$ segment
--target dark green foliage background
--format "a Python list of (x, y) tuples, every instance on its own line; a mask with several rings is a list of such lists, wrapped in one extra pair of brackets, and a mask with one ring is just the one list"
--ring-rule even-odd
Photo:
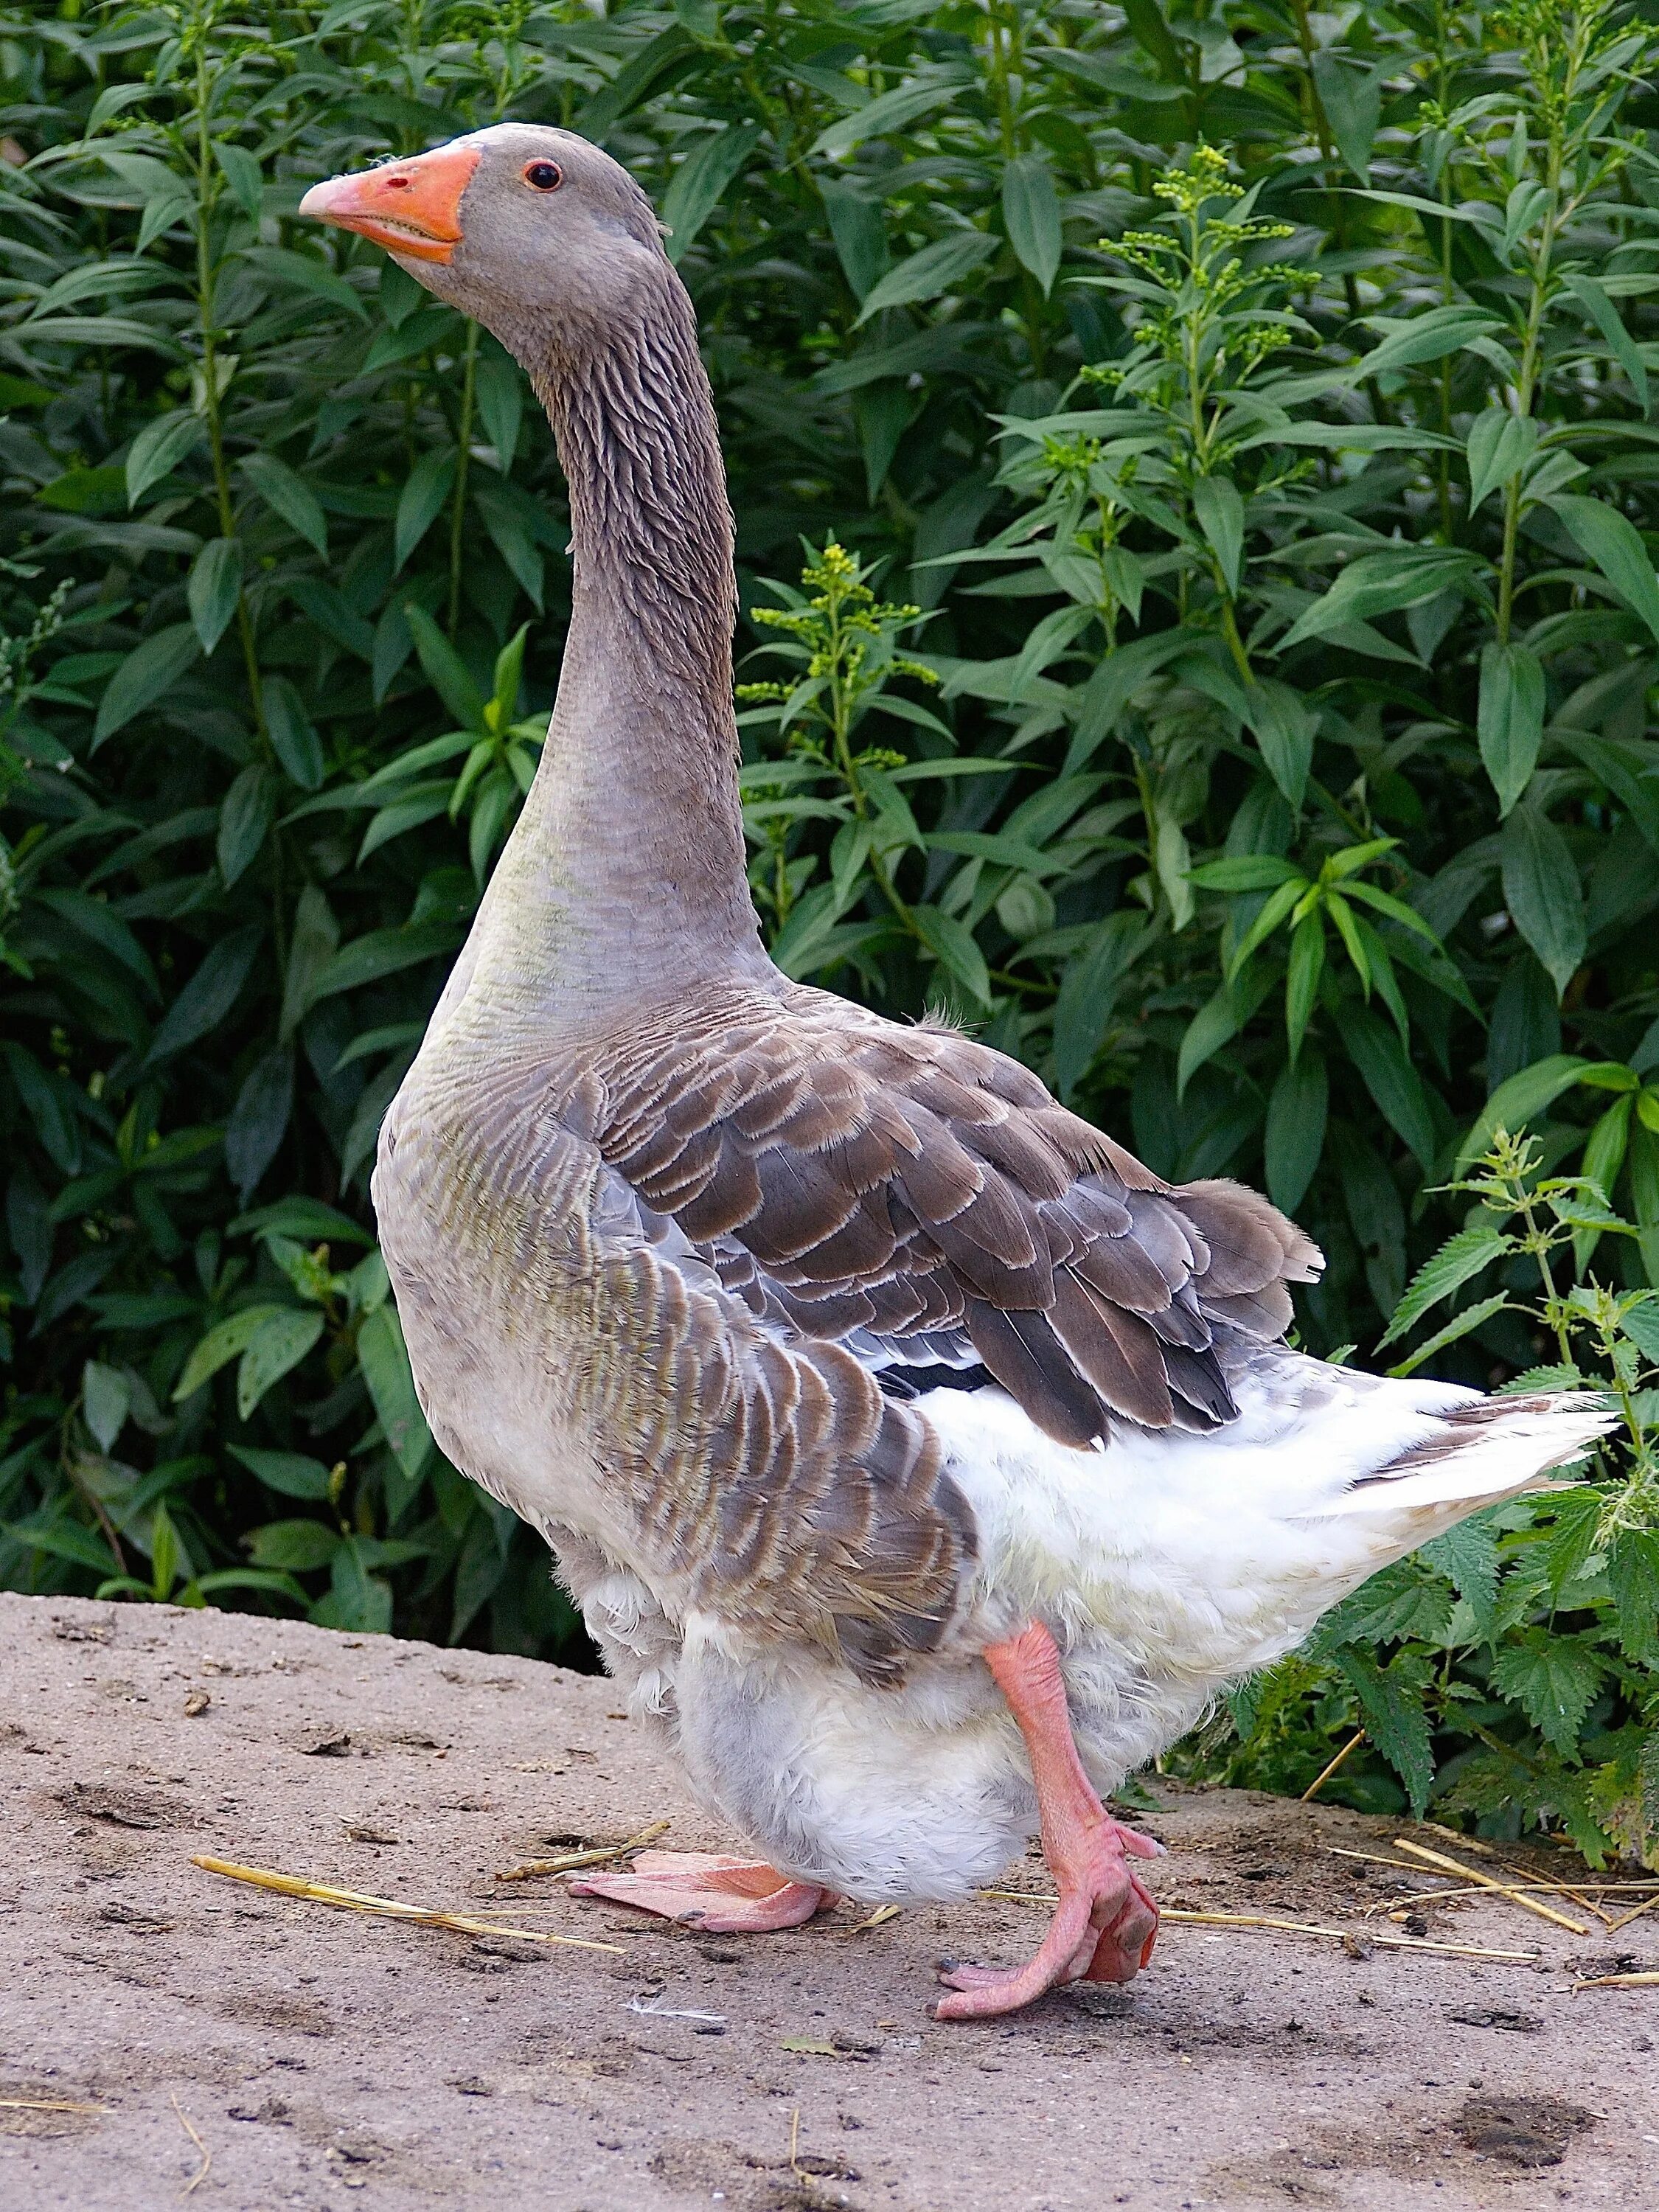
[[(727, 447), (745, 608), (802, 605), (802, 541), (848, 547), (891, 606), (848, 629), (841, 601), (783, 630), (744, 618), (745, 678), (776, 677), (780, 643), (820, 657), (805, 693), (744, 708), (757, 902), (786, 966), (902, 1016), (943, 1000), (1170, 1175), (1264, 1181), (1330, 1255), (1304, 1324), (1311, 1347), (1371, 1358), (1413, 1268), (1460, 1224), (1468, 1198), (1438, 1195), (1477, 1117), (1532, 1123), (1550, 1170), (1576, 1161), (1637, 1233), (1575, 1226), (1577, 1268), (1629, 1297), (1659, 1281), (1659, 748), (1650, 735), (1658, 588), (1659, 161), (1650, 10), (1400, 4), (1310, 18), (1299, 5), (679, 0), (590, 9), (380, 1), (93, 8), (0, 9), (2, 627), (0, 1124), (5, 1133), (0, 1579), (15, 1587), (222, 1601), (549, 1655), (580, 1649), (538, 1545), (436, 1455), (414, 1402), (366, 1197), (374, 1137), (532, 768), (567, 617), (566, 506), (548, 431), (507, 356), (364, 244), (295, 220), (309, 181), (508, 116), (566, 123), (605, 143), (654, 194), (698, 310)], [(1592, 1849), (1652, 1849), (1659, 1583), (1641, 1371), (1628, 1449), (1587, 1492), (1593, 1512), (1516, 1509), (1383, 1579), (1183, 1757), (1208, 1771), (1299, 1789), (1364, 1725), (1331, 1795), (1467, 1813), (1497, 1833), (1542, 1814)], [(1559, 1358), (1558, 1343), (1502, 1293), (1536, 1258), (1497, 1249), (1448, 1283), (1464, 1317), (1437, 1371), (1489, 1384)], [(1191, 177), (1189, 226), (1154, 187)]]

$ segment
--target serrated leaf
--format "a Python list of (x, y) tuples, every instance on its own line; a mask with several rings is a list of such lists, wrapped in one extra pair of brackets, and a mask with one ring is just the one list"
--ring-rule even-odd
[(1501, 1292), (1494, 1294), (1461, 1312), (1406, 1358), (1387, 1370), (1391, 1376), (1401, 1377), (1409, 1376), (1446, 1346), (1468, 1334), (1510, 1305), (1507, 1297)]
[(1501, 1652), (1493, 1668), (1493, 1686), (1505, 1698), (1516, 1705), (1556, 1750), (1569, 1756), (1576, 1751), (1582, 1724), (1603, 1678), (1604, 1664), (1582, 1640), (1557, 1637), (1512, 1646)]
[(1396, 1771), (1406, 1788), (1415, 1815), (1422, 1816), (1435, 1778), (1430, 1723), (1422, 1702), (1421, 1685), (1399, 1661), (1385, 1670), (1364, 1653), (1345, 1644), (1331, 1655), (1355, 1690), (1370, 1740)]
[(1498, 1591), (1499, 1567), (1498, 1534), (1486, 1516), (1476, 1514), (1421, 1547), (1419, 1556), (1449, 1578), (1459, 1595), (1468, 1604), (1484, 1633), (1490, 1623)]
[(1497, 1260), (1516, 1249), (1515, 1240), (1492, 1224), (1476, 1223), (1453, 1236), (1421, 1267), (1399, 1303), (1379, 1343), (1380, 1349), (1407, 1334), (1434, 1304), (1447, 1297)]

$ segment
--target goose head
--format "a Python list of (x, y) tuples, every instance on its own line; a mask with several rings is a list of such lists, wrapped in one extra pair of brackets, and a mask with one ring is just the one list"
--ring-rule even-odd
[(312, 186), (298, 212), (361, 234), (380, 246), (426, 289), (489, 329), (526, 368), (542, 371), (594, 348), (637, 320), (669, 273), (659, 224), (647, 197), (624, 169), (597, 147), (572, 133), (549, 126), (506, 123), (462, 137), (410, 159), (393, 160)]

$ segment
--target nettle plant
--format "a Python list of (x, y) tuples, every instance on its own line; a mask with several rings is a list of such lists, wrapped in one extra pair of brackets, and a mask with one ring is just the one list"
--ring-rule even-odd
[[(1641, 1232), (1612, 1211), (1594, 1179), (1542, 1173), (1543, 1146), (1499, 1125), (1474, 1133), (1476, 1156), (1449, 1190), (1474, 1202), (1469, 1221), (1424, 1263), (1400, 1303), (1382, 1343), (1407, 1337), (1448, 1300), (1458, 1310), (1389, 1371), (1408, 1374), (1501, 1312), (1513, 1316), (1556, 1356), (1507, 1382), (1508, 1390), (1603, 1389), (1620, 1407), (1623, 1430), (1600, 1452), (1593, 1474), (1531, 1501), (1488, 1510), (1379, 1577), (1327, 1618), (1304, 1650), (1239, 1692), (1232, 1711), (1243, 1745), (1223, 1761), (1235, 1779), (1293, 1784), (1324, 1741), (1307, 1727), (1310, 1708), (1332, 1725), (1358, 1724), (1396, 1771), (1415, 1812), (1472, 1814), (1498, 1833), (1531, 1819), (1558, 1822), (1594, 1863), (1617, 1850), (1659, 1864), (1659, 1305), (1651, 1289), (1617, 1291), (1583, 1276), (1587, 1245), (1608, 1236), (1635, 1242)], [(1468, 1747), (1436, 1769), (1436, 1736), (1463, 1736)], [(1378, 1663), (1378, 1644), (1396, 1646), (1386, 1665)]]

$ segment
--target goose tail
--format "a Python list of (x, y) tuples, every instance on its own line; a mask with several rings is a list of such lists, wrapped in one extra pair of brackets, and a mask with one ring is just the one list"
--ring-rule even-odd
[(1617, 1420), (1616, 1410), (1597, 1392), (1576, 1391), (1469, 1398), (1439, 1410), (1427, 1435), (1420, 1436), (1378, 1465), (1352, 1479), (1339, 1497), (1322, 1504), (1322, 1512), (1348, 1516), (1407, 1516), (1415, 1524), (1413, 1541), (1427, 1540), (1484, 1505), (1552, 1486), (1550, 1477), (1583, 1458)]

